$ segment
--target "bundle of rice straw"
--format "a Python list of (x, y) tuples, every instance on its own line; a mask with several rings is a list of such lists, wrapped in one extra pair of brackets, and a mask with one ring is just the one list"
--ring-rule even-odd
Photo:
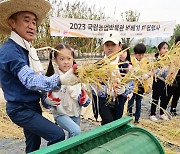
[[(131, 80), (138, 80), (142, 83), (142, 78), (143, 74), (147, 74), (150, 76), (148, 77), (156, 76), (154, 77), (159, 77), (162, 72), (168, 67), (168, 73), (165, 79), (165, 83), (171, 85), (173, 82), (180, 68), (180, 62), (179, 64), (180, 56), (180, 45), (177, 46), (173, 46), (163, 57), (159, 58), (159, 60), (150, 59), (146, 62), (142, 60), (139, 65), (136, 66), (131, 69), (123, 78), (121, 73), (116, 73), (114, 72), (119, 72), (118, 69), (118, 65), (123, 64), (121, 63), (117, 63), (111, 64), (112, 61), (118, 57), (125, 51), (129, 49), (129, 48), (126, 49), (120, 52), (116, 52), (109, 56), (105, 58), (103, 58), (95, 63), (91, 64), (87, 63), (83, 63), (83, 65), (79, 66), (78, 67), (75, 73), (76, 73), (79, 79), (78, 83), (82, 83), (86, 85), (86, 87), (90, 87), (95, 84), (98, 89), (99, 90), (103, 90), (101, 85), (102, 83), (107, 86), (108, 89), (112, 89), (117, 83), (119, 86), (123, 86)], [(49, 47), (44, 47), (36, 50), (40, 50), (49, 49), (59, 52), (61, 52), (53, 48)], [(157, 68), (161, 68), (161, 72), (156, 75), (155, 76), (155, 71)]]
[(168, 74), (166, 78), (165, 79), (165, 83), (168, 85), (172, 85), (180, 68), (180, 61), (179, 63), (180, 57), (180, 43), (179, 45), (175, 47), (174, 45), (171, 50), (163, 57), (160, 60), (159, 65), (163, 68), (161, 69), (165, 69), (166, 66), (165, 65), (169, 66), (168, 67)]

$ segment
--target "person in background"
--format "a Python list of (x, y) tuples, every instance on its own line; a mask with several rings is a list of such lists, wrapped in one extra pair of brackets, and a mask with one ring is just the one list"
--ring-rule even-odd
[[(168, 102), (167, 87), (164, 80), (167, 75), (167, 70), (163, 70), (163, 72), (162, 73), (160, 68), (158, 68), (155, 73), (158, 76), (156, 80), (154, 77), (152, 88), (152, 97), (153, 101), (151, 105), (150, 117), (148, 118), (153, 121), (157, 121), (156, 114), (156, 109), (158, 104), (159, 98), (160, 100), (160, 113), (159, 118), (163, 120), (167, 120), (168, 119), (166, 115), (165, 115), (163, 110), (166, 110)], [(155, 54), (156, 59), (158, 60), (159, 57), (163, 57), (165, 54), (165, 53), (169, 51), (169, 46), (167, 42), (161, 42), (158, 46), (158, 54)], [(161, 75), (158, 75), (159, 73)]]
[[(176, 110), (178, 102), (180, 95), (180, 70), (179, 70), (177, 75), (176, 76), (176, 77), (173, 83), (172, 87), (169, 87), (168, 92), (168, 103), (170, 100), (172, 96), (172, 98), (171, 107), (170, 112), (172, 116), (177, 116), (177, 112)], [(176, 37), (175, 40), (175, 45), (179, 45), (180, 41), (180, 35)]]
[[(117, 111), (118, 118), (121, 118), (123, 116), (124, 106), (125, 103), (127, 99), (130, 100), (133, 94), (134, 85), (134, 81), (133, 80), (129, 82), (127, 86), (128, 89), (122, 94), (117, 96), (117, 100), (115, 101), (117, 101), (115, 105), (115, 108)], [(131, 63), (130, 53), (127, 45), (126, 44), (122, 44), (122, 50), (128, 49), (122, 53), (119, 57), (119, 63), (123, 63), (118, 66), (119, 68), (120, 73), (122, 77), (122, 78), (128, 73), (132, 66)]]
[(35, 35), (38, 27), (41, 23), (42, 20), (49, 11), (51, 7), (49, 2), (44, 0), (10, 0), (6, 1), (0, 1), (0, 33), (9, 35), (10, 33), (10, 37), (0, 48), (0, 81), (5, 98), (7, 102), (6, 107), (7, 114), (14, 123), (23, 128), (24, 134), (26, 141), (26, 154), (39, 149), (41, 142), (41, 137), (48, 141), (47, 146), (61, 141), (65, 139), (65, 135), (62, 129), (55, 124), (48, 120), (42, 116), (42, 110), (39, 103), (41, 96), (40, 91), (45, 92), (55, 90), (59, 90), (63, 84), (71, 84), (77, 82), (77, 78), (74, 74), (72, 69), (62, 76), (56, 74), (50, 77), (47, 77), (41, 73), (43, 69), (38, 57), (36, 51), (30, 43), (35, 39)]
[[(120, 87), (115, 85), (114, 90), (111, 91), (111, 89), (107, 89), (107, 86), (103, 83), (102, 82), (102, 87), (103, 91), (99, 91), (97, 90), (97, 95), (92, 89), (93, 101), (93, 110), (94, 116), (97, 120), (98, 116), (99, 113), (101, 118), (102, 119), (101, 124), (102, 125), (109, 123), (120, 118), (119, 109), (118, 111), (115, 107), (117, 102), (117, 96), (123, 94), (125, 91), (125, 86)], [(104, 59), (108, 61), (109, 61), (109, 57), (113, 54), (119, 51), (121, 51), (122, 48), (121, 39), (120, 35), (118, 31), (114, 31), (110, 30), (110, 31), (105, 32), (103, 39), (103, 47), (105, 55)], [(115, 68), (114, 72), (111, 73), (116, 74), (120, 74), (118, 66), (119, 57), (117, 57), (108, 64), (116, 65), (117, 63), (117, 68)], [(113, 97), (114, 98), (110, 100), (109, 97)], [(96, 87), (94, 88), (97, 89)]]
[[(48, 104), (52, 106), (52, 108), (51, 109), (55, 120), (58, 125), (69, 133), (68, 137), (76, 136), (77, 135), (81, 133), (80, 123), (81, 107), (83, 106), (85, 107), (89, 105), (90, 101), (90, 99), (80, 83), (72, 86), (70, 85), (62, 85), (60, 90), (58, 91), (53, 91), (48, 93), (48, 96), (46, 100)], [(54, 51), (54, 55), (51, 51), (50, 56), (50, 60), (46, 75), (51, 76), (55, 73), (60, 75), (60, 76), (67, 72), (70, 68), (71, 69), (74, 63), (74, 53), (70, 47), (68, 45), (64, 44), (60, 44), (55, 47), (55, 49), (56, 49), (60, 51), (61, 52)], [(53, 66), (52, 62), (52, 58), (53, 56), (56, 64), (56, 66)], [(51, 55), (53, 54), (54, 56)]]
[[(133, 116), (132, 108), (134, 104), (134, 99), (136, 102), (135, 119), (134, 123), (136, 124), (139, 123), (140, 116), (141, 112), (141, 108), (142, 96), (145, 90), (143, 85), (137, 80), (135, 80), (135, 86), (133, 95), (131, 99), (129, 100), (128, 105), (128, 110), (129, 116)], [(134, 50), (134, 56), (131, 60), (133, 68), (134, 67), (138, 66), (140, 62), (143, 58), (146, 51), (146, 46), (142, 43), (140, 43), (136, 45), (135, 46), (133, 50)]]

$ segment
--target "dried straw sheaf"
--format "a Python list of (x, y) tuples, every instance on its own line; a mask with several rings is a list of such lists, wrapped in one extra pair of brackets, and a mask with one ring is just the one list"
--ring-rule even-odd
[[(120, 52), (119, 51), (114, 53), (108, 57), (100, 60), (93, 64), (91, 63), (83, 63), (83, 65), (79, 66), (78, 67), (76, 71), (75, 69), (75, 73), (78, 77), (78, 82), (80, 83), (84, 83), (82, 84), (87, 86), (85, 87), (90, 87), (94, 88), (95, 87), (91, 85), (95, 85), (100, 91), (103, 90), (101, 86), (102, 83), (106, 85), (108, 87), (113, 87), (112, 85), (119, 83), (120, 83), (118, 80), (121, 78), (118, 67), (117, 66), (121, 63), (112, 64), (110, 63), (125, 51), (128, 49), (126, 49)], [(51, 47), (44, 47), (42, 48), (36, 49), (37, 51), (42, 50), (46, 50), (55, 51), (63, 54), (67, 54)], [(111, 89), (113, 88), (108, 88)]]
[[(164, 80), (166, 84), (171, 85), (172, 85), (173, 82), (180, 68), (180, 62), (179, 64), (180, 56), (180, 45), (176, 46), (174, 46), (162, 57), (157, 60), (150, 58), (145, 61), (141, 60), (140, 65), (135, 66), (123, 77), (122, 78), (122, 74), (118, 73), (118, 65), (123, 63), (111, 63), (112, 61), (118, 57), (125, 51), (129, 49), (129, 48), (126, 49), (120, 52), (116, 52), (109, 56), (100, 60), (95, 63), (83, 63), (83, 65), (79, 66), (78, 67), (75, 73), (77, 74), (79, 81), (77, 82), (82, 83), (84, 83), (87, 87), (91, 87), (93, 85), (97, 85), (95, 86), (99, 89), (97, 90), (102, 90), (101, 83), (105, 84), (108, 88), (108, 89), (112, 89), (113, 86), (117, 84), (120, 86), (124, 85), (130, 81), (131, 80), (139, 80), (143, 85), (143, 74), (147, 74), (150, 77), (155, 76), (155, 78), (161, 78), (160, 76), (162, 72), (166, 69), (168, 69), (168, 73), (165, 79)], [(36, 50), (44, 50), (48, 49), (56, 51), (61, 53), (60, 51), (55, 49), (51, 47), (43, 47), (45, 48), (40, 48)], [(161, 71), (157, 74), (155, 74), (155, 70), (159, 67)]]
[(119, 52), (117, 52), (96, 62), (97, 63), (85, 64), (83, 65), (78, 67), (76, 71), (77, 75), (78, 73), (79, 82), (87, 85), (87, 87), (92, 87), (90, 86), (95, 85), (98, 89), (99, 90), (103, 90), (101, 86), (102, 83), (108, 87), (108, 89), (112, 89), (114, 85), (119, 83), (120, 84), (121, 75), (119, 71), (118, 65), (122, 63), (112, 63), (117, 57), (125, 51), (124, 49), (123, 51)]
[[(180, 57), (180, 45), (177, 46), (173, 46), (170, 50), (170, 51), (165, 54), (164, 56), (159, 58), (159, 60), (157, 60), (150, 58), (145, 61), (142, 60), (138, 66), (133, 67), (130, 71), (124, 78), (122, 82), (128, 82), (128, 80), (133, 79), (138, 79), (141, 83), (143, 79), (143, 74), (147, 74), (150, 77), (155, 76), (155, 78), (157, 78), (161, 79), (165, 81), (166, 85), (172, 85), (180, 68), (180, 61), (179, 63)], [(167, 75), (164, 80), (161, 76), (161, 74), (165, 71), (167, 71)], [(159, 68), (160, 70), (161, 71), (157, 74), (154, 73), (157, 71), (155, 70)]]
[[(143, 85), (143, 80), (148, 80), (147, 79), (143, 79), (143, 75), (146, 74), (150, 77), (155, 76), (155, 78), (160, 78), (161, 80), (161, 73), (165, 70), (167, 69), (168, 71), (167, 75), (165, 79), (163, 79), (165, 81), (166, 85), (172, 85), (175, 78), (180, 68), (180, 62), (179, 64), (180, 56), (180, 45), (171, 48), (169, 52), (168, 52), (162, 57), (158, 59), (160, 60), (156, 60), (152, 58), (147, 59), (146, 61), (142, 60), (139, 65), (135, 66), (123, 77), (119, 74), (112, 73), (113, 71), (114, 73), (117, 68), (117, 66), (121, 63), (111, 64), (110, 62), (124, 52), (124, 51), (114, 53), (114, 54), (109, 57), (108, 56), (108, 61), (105, 57), (96, 63), (80, 66), (77, 71), (78, 73), (79, 81), (88, 85), (95, 84), (100, 89), (101, 82), (102, 83), (103, 83), (108, 87), (111, 89), (114, 85), (115, 84), (119, 84), (119, 86), (125, 85), (127, 83), (131, 80), (139, 80)], [(155, 74), (156, 70), (156, 69), (160, 68), (161, 71), (157, 74)], [(151, 84), (153, 83), (148, 83)]]
[(156, 62), (154, 67), (159, 66), (160, 66), (161, 69), (162, 67), (162, 71), (166, 69), (167, 67), (168, 69), (168, 73), (165, 79), (166, 86), (167, 85), (172, 85), (180, 68), (180, 44), (177, 46), (173, 46), (170, 51), (166, 53), (166, 55), (161, 58), (160, 59), (160, 60)]

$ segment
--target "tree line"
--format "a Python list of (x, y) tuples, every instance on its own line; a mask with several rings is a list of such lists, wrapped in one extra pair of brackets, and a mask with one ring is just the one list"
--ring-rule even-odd
[[(49, 18), (52, 17), (74, 18), (82, 19), (95, 20), (106, 20), (111, 18), (105, 14), (104, 9), (106, 8), (102, 8), (96, 9), (95, 5), (89, 6), (84, 2), (76, 1), (72, 3), (68, 2), (67, 3), (63, 3), (62, 1), (55, 0), (51, 0), (52, 8), (51, 10), (42, 23), (41, 26), (38, 27), (37, 34), (35, 39), (32, 43), (35, 48), (38, 48), (48, 46), (54, 47), (61, 42), (63, 42), (67, 43), (73, 48), (82, 53), (95, 52), (99, 52), (100, 54), (103, 50), (99, 47), (97, 47), (97, 44), (102, 44), (102, 39), (84, 38), (78, 38), (58, 37), (50, 36), (50, 23)], [(136, 11), (130, 10), (123, 12), (121, 14), (122, 21), (133, 22), (134, 22), (138, 21), (140, 17), (140, 13)], [(180, 35), (180, 25), (176, 25), (173, 36), (171, 36), (170, 45), (174, 43), (174, 38), (178, 35)], [(8, 38), (10, 36), (0, 34), (0, 45), (5, 42)], [(133, 39), (127, 38), (122, 38), (123, 44), (124, 42), (129, 46)], [(147, 50), (151, 52), (151, 48), (147, 48), (149, 49)]]

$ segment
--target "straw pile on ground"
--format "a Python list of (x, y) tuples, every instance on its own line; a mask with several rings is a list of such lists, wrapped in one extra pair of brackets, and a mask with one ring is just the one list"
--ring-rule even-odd
[[(163, 121), (161, 120), (157, 122), (153, 122), (148, 119), (141, 119), (141, 120), (140, 124), (136, 125), (142, 127), (154, 134), (157, 138), (158, 137), (163, 145), (164, 149), (165, 147), (166, 154), (176, 154), (180, 153), (180, 116), (176, 116), (178, 117), (172, 119), (172, 120), (167, 121)], [(4, 102), (0, 102), (0, 106), (1, 110), (0, 115), (0, 125), (1, 129), (0, 134), (0, 144), (2, 139), (16, 139), (18, 140), (13, 140), (13, 143), (9, 143), (8, 148), (12, 149), (11, 148), (11, 145), (23, 139), (24, 139), (23, 132), (22, 128), (19, 127), (12, 122), (10, 120), (6, 114), (5, 111), (5, 102), (3, 101)], [(90, 120), (82, 120), (82, 122), (85, 121), (89, 121), (87, 122), (92, 124), (91, 125), (85, 126), (88, 123), (82, 124), (81, 125), (82, 129), (85, 128), (89, 128), (85, 130), (87, 131), (93, 129), (90, 126), (94, 125), (94, 127), (97, 127), (101, 124)], [(46, 109), (45, 111), (44, 109), (44, 114), (51, 116)], [(3, 147), (6, 149), (7, 149), (7, 147)], [(17, 149), (19, 149), (18, 146)], [(1, 143), (0, 145), (1, 147)]]

